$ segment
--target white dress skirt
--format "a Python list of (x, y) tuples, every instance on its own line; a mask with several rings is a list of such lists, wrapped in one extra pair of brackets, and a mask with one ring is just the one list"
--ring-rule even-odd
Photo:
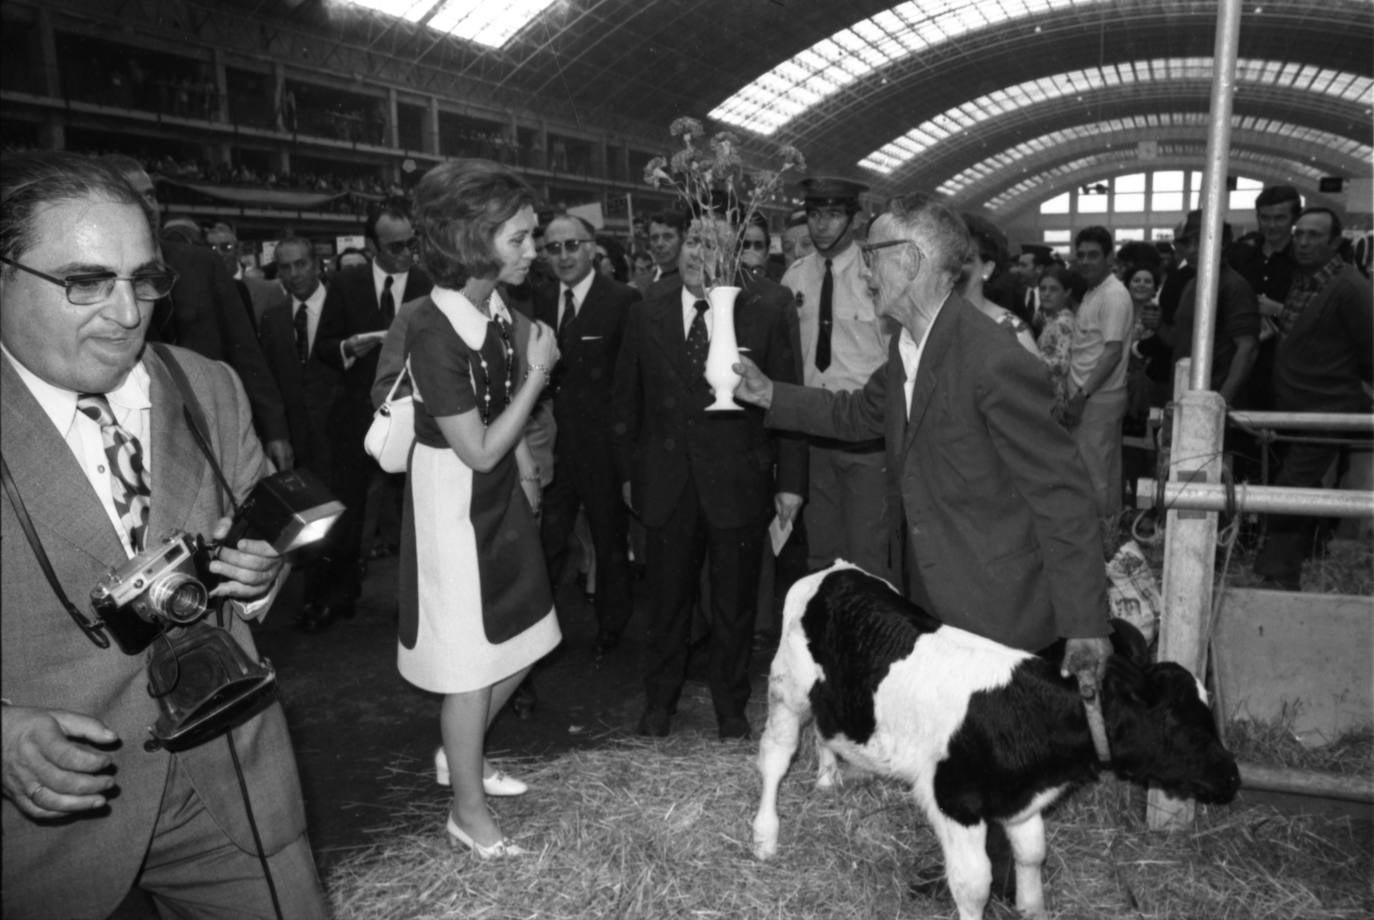
[[(461, 461), (451, 448), (435, 444), (437, 427), (417, 397), (417, 440), (409, 460), (401, 553), (398, 667), (404, 679), (423, 689), (444, 694), (470, 691), (489, 686), (527, 667), (556, 647), (561, 639), (539, 538), (539, 525), (521, 489), (513, 450), (488, 472), (476, 472)], [(420, 353), (441, 347), (446, 353), (441, 364), (448, 373), (485, 357), (490, 377), (499, 381), (505, 377), (501, 329), (463, 299), (453, 323), (450, 310), (424, 303), (412, 319), (407, 340), (421, 340)], [(416, 351), (410, 352), (418, 391), (434, 394), (436, 383), (475, 388), (477, 400), (484, 397), (486, 375), (460, 373), (461, 380), (450, 380), (415, 366)], [(506, 395), (498, 386), (492, 406), (493, 416), (503, 409)], [(505, 345), (522, 340), (519, 326), (504, 333)], [(452, 349), (462, 353), (454, 365)], [(446, 403), (439, 415), (452, 414)]]

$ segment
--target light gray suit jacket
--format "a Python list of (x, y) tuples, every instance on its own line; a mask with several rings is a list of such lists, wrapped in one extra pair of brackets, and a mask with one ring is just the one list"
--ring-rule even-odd
[[(113, 754), (118, 793), (104, 809), (61, 821), (34, 821), (3, 801), (3, 914), (7, 917), (106, 917), (116, 908), (134, 881), (154, 828), (172, 757), (178, 757), (206, 808), (238, 847), (253, 853), (253, 843), (225, 739), (219, 737), (178, 755), (143, 749), (159, 709), (148, 693), (144, 655), (127, 655), (115, 645), (100, 650), (79, 630), (57, 601), (20, 529), (16, 512), (7, 498), (0, 498), (0, 664), (0, 695), (17, 705), (66, 710), (99, 718), (122, 739)], [(72, 453), (7, 358), (0, 358), (0, 447), (59, 580), (74, 605), (89, 613), (88, 591), (107, 570), (126, 561), (121, 541)], [(206, 535), (227, 508), (213, 472), (192, 439), (177, 390), (162, 361), (147, 348), (143, 360), (151, 376), (151, 539), (158, 539), (175, 529)], [(233, 732), (265, 849), (272, 854), (304, 833), (304, 815), (297, 771), (282, 709), (277, 703)], [(240, 500), (270, 470), (252, 426), (251, 410), (241, 383), (227, 366), (175, 348), (207, 420), (211, 446)], [(256, 658), (248, 626), (231, 614), (230, 632)]]

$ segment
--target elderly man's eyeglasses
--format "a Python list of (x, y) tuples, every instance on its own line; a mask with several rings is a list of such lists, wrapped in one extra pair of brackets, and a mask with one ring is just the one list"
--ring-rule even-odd
[(565, 253), (572, 255), (583, 245), (592, 242), (591, 240), (568, 240), (566, 241), (553, 241), (545, 242), (544, 249), (546, 254), (555, 257)]
[(174, 271), (166, 268), (145, 270), (129, 276), (119, 276), (112, 272), (100, 272), (70, 275), (60, 278), (39, 271), (9, 258), (0, 257), (0, 261), (65, 289), (68, 301), (74, 305), (85, 306), (102, 302), (112, 295), (117, 281), (127, 281), (131, 283), (135, 299), (142, 301), (156, 301), (170, 293), (178, 277)]
[(419, 242), (417, 237), (412, 236), (408, 239), (382, 244), (382, 248), (392, 255), (398, 257), (414, 251), (418, 248)]
[(875, 243), (862, 243), (858, 245), (865, 268), (872, 268), (874, 253), (878, 250), (890, 247), (906, 245), (916, 246), (912, 240), (899, 239)]

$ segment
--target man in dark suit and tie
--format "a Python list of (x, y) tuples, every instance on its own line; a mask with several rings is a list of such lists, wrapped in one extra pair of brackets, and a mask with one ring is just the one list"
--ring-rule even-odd
[[(720, 738), (747, 738), (751, 730), (743, 712), (750, 692), (748, 671), (763, 543), (773, 513), (790, 520), (799, 508), (805, 488), (805, 442), (780, 441), (764, 428), (762, 412), (750, 406), (737, 412), (706, 412), (713, 399), (703, 373), (709, 337), (710, 311), (705, 297), (701, 237), (689, 235), (678, 259), (683, 284), (630, 310), (615, 373), (613, 439), (625, 496), (647, 530), (647, 573), (650, 602), (645, 688), (646, 706), (637, 728), (641, 734), (665, 736), (685, 677), (692, 612), (703, 557), (709, 559), (710, 601), (709, 680)], [(738, 348), (780, 379), (799, 381), (799, 367), (786, 314), (787, 296), (766, 297), (751, 289), (740, 292), (733, 317)]]
[[(279, 279), (289, 299), (270, 304), (260, 318), (259, 331), (263, 349), (283, 396), (297, 465), (306, 468), (326, 483), (333, 482), (333, 440), (330, 429), (331, 414), (341, 391), (342, 375), (319, 359), (317, 350), (318, 330), (327, 290), (320, 280), (319, 263), (311, 241), (302, 237), (287, 237), (278, 243), (274, 256)], [(302, 613), (302, 625), (318, 626), (319, 609), (335, 601), (329, 582), (333, 549), (327, 543), (318, 559), (297, 569), (305, 576), (305, 608)]]
[(553, 477), (543, 496), (542, 537), (551, 583), (557, 583), (580, 506), (585, 511), (595, 549), (597, 584), (595, 604), (598, 624), (596, 651), (600, 655), (616, 647), (631, 611), (627, 546), (627, 516), (611, 450), (612, 426), (611, 402), (614, 373), (627, 316), (641, 296), (632, 288), (613, 281), (594, 270), (595, 230), (584, 219), (564, 215), (551, 221), (545, 231), (546, 255), (559, 283), (534, 290), (534, 317), (557, 331), (561, 360), (551, 386), (557, 433)]
[(240, 243), (235, 225), (228, 221), (217, 221), (206, 230), (205, 239), (209, 247), (223, 263), (233, 279), (241, 298), (250, 312), (250, 317), (256, 329), (266, 308), (285, 300), (285, 295), (282, 286), (275, 281), (247, 276), (240, 260)]
[(1053, 261), (1053, 251), (1049, 246), (1038, 244), (1022, 244), (1017, 262), (1013, 269), (1017, 282), (1016, 305), (1010, 308), (1025, 322), (1038, 330), (1040, 326), (1038, 316), (1040, 304), (1039, 300), (1038, 283), (1045, 270)]
[[(58, 919), (108, 917), (124, 904), (138, 915), (324, 918), (328, 914), (306, 835), (300, 786), (282, 707), (275, 702), (230, 732), (175, 753), (144, 743), (161, 710), (150, 694), (145, 655), (122, 651), (83, 602), (106, 573), (172, 530), (224, 539), (230, 527), (225, 497), (207, 455), (212, 455), (235, 494), (243, 496), (271, 470), (254, 431), (244, 389), (229, 368), (181, 348), (165, 347), (185, 375), (188, 392), (177, 385), (164, 355), (144, 346), (154, 302), (172, 286), (151, 228), (154, 213), (114, 169), (85, 157), (51, 151), (6, 156), (0, 203), (4, 233), (0, 294), (0, 449), (20, 498), (0, 498), (0, 682), (3, 771), (3, 916)], [(282, 561), (265, 541), (246, 539), (216, 552), (214, 599), (232, 598), (220, 614), (231, 640), (257, 659), (247, 620), (261, 616), (278, 582)], [(200, 406), (207, 444), (202, 454), (183, 414), (189, 398)], [(26, 539), (18, 509), (22, 505), (34, 523), (35, 545)], [(54, 588), (81, 605), (66, 611)], [(240, 788), (251, 790), (252, 823)], [(35, 543), (51, 565), (45, 574)]]
[(390, 201), (369, 212), (365, 229), (366, 245), (374, 261), (369, 268), (341, 271), (332, 281), (325, 299), (314, 349), (321, 362), (343, 375), (343, 388), (331, 420), (334, 470), (333, 491), (349, 510), (335, 526), (337, 533), (330, 581), (336, 601), (320, 610), (312, 628), (327, 626), (335, 617), (350, 617), (359, 591), (360, 574), (358, 563), (362, 531), (362, 517), (371, 477), (381, 472), (363, 450), (363, 440), (372, 416), (370, 393), (376, 372), (379, 349), (400, 304), (428, 294), (434, 285), (415, 263), (416, 236), (402, 201)]

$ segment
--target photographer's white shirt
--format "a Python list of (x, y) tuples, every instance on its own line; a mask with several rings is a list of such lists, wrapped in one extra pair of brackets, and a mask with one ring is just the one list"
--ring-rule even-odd
[[(127, 555), (131, 558), (134, 554), (129, 535), (115, 507), (104, 445), (99, 423), (77, 409), (78, 393), (51, 384), (37, 376), (0, 345), (4, 354), (65, 441), (88, 479), (120, 538)], [(144, 469), (151, 482), (153, 460), (150, 448), (150, 376), (140, 361), (132, 370), (120, 386), (106, 394), (116, 421), (140, 442), (142, 449)]]
[[(79, 394), (44, 381), (20, 362), (1, 344), (0, 351), (11, 364), (65, 441), (98, 497), (129, 558), (135, 555), (128, 533), (115, 507), (102, 434), (99, 423), (76, 409)], [(139, 440), (142, 450), (144, 468), (150, 484), (155, 460), (151, 452), (150, 420), (151, 414), (150, 375), (141, 361), (134, 367), (121, 385), (105, 395), (117, 422)], [(252, 601), (230, 600), (229, 607), (242, 619), (258, 618), (271, 605), (291, 568), (288, 564), (266, 595)], [(161, 535), (149, 535), (144, 539), (160, 539)], [(153, 494), (150, 501), (156, 502), (157, 496)]]

